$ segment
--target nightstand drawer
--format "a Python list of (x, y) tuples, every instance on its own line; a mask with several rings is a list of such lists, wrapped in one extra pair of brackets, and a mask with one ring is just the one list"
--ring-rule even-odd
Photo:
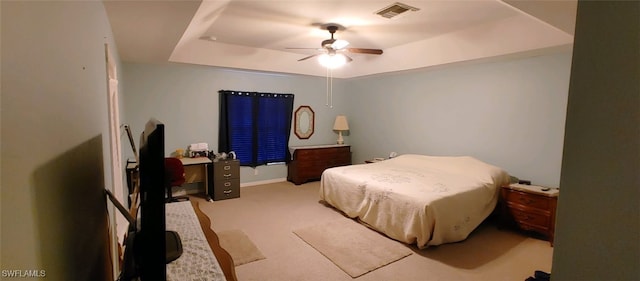
[(550, 206), (550, 201), (547, 197), (530, 194), (518, 191), (509, 190), (506, 195), (506, 201), (512, 203), (517, 204), (521, 204), (528, 207), (540, 209), (544, 210), (548, 210)]
[(525, 224), (538, 227), (539, 228), (544, 228), (546, 229), (549, 224), (549, 216), (547, 215), (538, 214), (517, 209), (518, 208), (509, 208), (509, 211), (515, 221), (520, 225)]
[(555, 227), (555, 216), (559, 191), (558, 189), (543, 188), (539, 186), (532, 186), (526, 185), (512, 184), (508, 186), (502, 186), (501, 191), (500, 204), (502, 225), (517, 225), (520, 229), (537, 232), (545, 236), (553, 246)]

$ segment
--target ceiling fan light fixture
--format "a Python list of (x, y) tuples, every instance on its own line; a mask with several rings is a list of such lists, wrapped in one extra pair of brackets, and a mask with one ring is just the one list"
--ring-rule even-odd
[(318, 59), (319, 63), (323, 66), (327, 68), (332, 69), (338, 68), (346, 64), (347, 60), (345, 56), (342, 54), (323, 54), (318, 57)]

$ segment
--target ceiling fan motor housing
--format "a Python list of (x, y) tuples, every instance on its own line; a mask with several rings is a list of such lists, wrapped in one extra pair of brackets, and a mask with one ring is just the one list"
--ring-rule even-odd
[[(331, 24), (322, 25), (321, 29), (326, 30), (330, 32), (331, 38), (322, 41), (321, 44), (322, 50), (324, 53), (322, 55), (326, 55), (333, 56), (340, 51), (344, 51), (352, 53), (367, 54), (379, 55), (384, 52), (380, 49), (353, 48), (345, 48), (349, 43), (348, 41), (335, 39), (334, 36), (335, 32), (339, 30), (344, 30), (345, 28), (337, 24), (331, 23)], [(303, 61), (315, 57), (319, 56), (322, 54), (315, 54), (302, 58), (297, 61)], [(349, 56), (342, 54), (348, 63), (353, 60)], [(291, 48), (294, 49), (316, 49), (314, 48)]]
[(325, 48), (332, 48), (331, 44), (332, 45), (336, 40), (335, 38), (334, 40), (334, 33), (339, 29), (337, 25), (330, 25), (326, 26), (326, 28), (330, 33), (331, 34), (331, 38), (326, 40), (323, 40), (321, 44), (322, 47)]
[(332, 38), (332, 39), (323, 40), (321, 44), (322, 47), (325, 48), (330, 48), (332, 45), (336, 40)]

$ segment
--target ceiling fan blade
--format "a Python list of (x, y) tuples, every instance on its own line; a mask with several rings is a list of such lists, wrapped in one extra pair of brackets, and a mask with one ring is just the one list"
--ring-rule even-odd
[(379, 55), (383, 53), (384, 52), (380, 49), (375, 49), (357, 48), (347, 48), (348, 51), (352, 53), (372, 54)]
[(297, 49), (302, 50), (306, 49), (311, 50), (323, 50), (323, 48), (307, 48), (299, 47), (301, 48), (295, 47), (288, 47), (284, 49), (286, 49), (299, 50)]
[(347, 63), (351, 62), (354, 60), (352, 58), (348, 56), (343, 54), (347, 60)]
[(320, 54), (313, 54), (315, 55), (311, 55), (298, 60), (299, 61), (303, 61), (317, 56)]

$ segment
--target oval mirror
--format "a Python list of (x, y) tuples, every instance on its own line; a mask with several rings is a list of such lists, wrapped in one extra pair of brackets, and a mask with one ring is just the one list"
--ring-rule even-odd
[(301, 106), (295, 111), (294, 120), (294, 127), (295, 125), (294, 131), (296, 135), (299, 139), (309, 139), (314, 132), (314, 112), (310, 106)]

